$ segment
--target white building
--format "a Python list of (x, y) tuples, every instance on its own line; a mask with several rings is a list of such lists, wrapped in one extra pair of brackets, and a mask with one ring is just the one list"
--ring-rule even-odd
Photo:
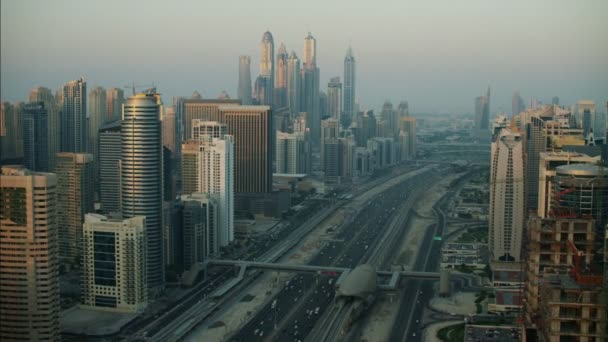
[(145, 217), (140, 216), (124, 219), (114, 219), (98, 214), (87, 214), (83, 228), (83, 241), (82, 302), (83, 306), (105, 311), (128, 312), (140, 312), (147, 306), (147, 288), (145, 224)]
[(304, 134), (300, 132), (292, 133), (288, 133), (277, 131), (276, 134), (276, 169), (277, 173), (292, 174), (297, 174), (306, 173), (305, 162), (305, 138)]
[(523, 232), (525, 204), (523, 146), (521, 134), (503, 128), (492, 145), (491, 151), (490, 199), (489, 220), (489, 247), (492, 260), (497, 261), (520, 261), (521, 244)]

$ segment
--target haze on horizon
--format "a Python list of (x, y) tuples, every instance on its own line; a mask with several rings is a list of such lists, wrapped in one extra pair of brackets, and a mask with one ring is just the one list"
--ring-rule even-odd
[(45, 86), (55, 90), (65, 82), (84, 76), (89, 86), (120, 87), (131, 83), (144, 84), (155, 83), (167, 102), (174, 96), (190, 96), (195, 89), (206, 97), (217, 97), (223, 89), (236, 98), (239, 55), (251, 55), (252, 80), (259, 74), (260, 40), (268, 28), (274, 36), (275, 54), (281, 42), (302, 59), (303, 40), (309, 30), (317, 40), (318, 54), (317, 60), (321, 73), (321, 90), (325, 90), (330, 77), (343, 76), (343, 61), (348, 45), (352, 45), (357, 63), (357, 96), (363, 108), (378, 109), (386, 98), (395, 104), (405, 98), (414, 112), (473, 112), (473, 98), (484, 93), (488, 85), (492, 87), (492, 112), (503, 111), (510, 113), (512, 93), (518, 89), (527, 103), (533, 95), (546, 103), (554, 96), (559, 96), (561, 104), (573, 104), (580, 99), (595, 99), (601, 112), (608, 97), (608, 47), (606, 43), (608, 0), (569, 1), (565, 0), (511, 1), (468, 0), (464, 1), (323, 1), (315, 0), (292, 2), (278, 0), (258, 1), (128, 1), (20, 0), (1, 2), (1, 72), (0, 97), (6, 101), (24, 101), (32, 87)]

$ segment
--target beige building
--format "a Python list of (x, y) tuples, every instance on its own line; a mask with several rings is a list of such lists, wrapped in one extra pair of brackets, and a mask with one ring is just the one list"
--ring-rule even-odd
[(399, 159), (402, 161), (411, 159), (415, 159), (416, 155), (416, 118), (412, 117), (402, 117), (400, 120), (400, 125), (399, 138), (401, 158)]
[(63, 262), (73, 265), (79, 265), (81, 253), (82, 226), (85, 214), (94, 212), (94, 168), (93, 155), (85, 153), (77, 153), (59, 152), (56, 157), (57, 193), (59, 197), (57, 208), (59, 228), (59, 242), (60, 256)]
[(147, 306), (146, 255), (145, 240), (145, 217), (139, 216), (126, 219), (115, 219), (96, 214), (87, 214), (83, 228), (83, 239), (82, 302), (83, 306), (106, 311), (129, 312), (140, 312)]
[(57, 178), (53, 173), (34, 173), (20, 166), (3, 166), (0, 180), (0, 341), (60, 341), (59, 308), (58, 260), (59, 256), (57, 232), (56, 194)]

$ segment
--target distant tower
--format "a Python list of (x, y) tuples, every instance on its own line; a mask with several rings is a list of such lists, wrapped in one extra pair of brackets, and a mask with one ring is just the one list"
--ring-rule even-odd
[(596, 106), (594, 101), (580, 100), (577, 104), (577, 110), (579, 119), (582, 123), (583, 133), (583, 137), (587, 137), (589, 133), (593, 130), (594, 126), (596, 111)]
[(45, 102), (31, 102), (23, 106), (21, 115), (22, 117), (23, 137), (24, 165), (31, 171), (45, 172), (50, 171), (49, 167), (49, 163), (48, 114), (48, 110), (46, 109)]
[(341, 122), (342, 104), (342, 84), (339, 77), (333, 77), (328, 84), (327, 96), (327, 100), (328, 106), (327, 113), (330, 117), (338, 120), (338, 122)]
[(63, 87), (63, 94), (62, 98), (63, 108), (60, 118), (61, 126), (60, 132), (61, 140), (61, 152), (87, 152), (87, 90), (86, 83), (82, 77), (81, 79), (66, 83)]
[(497, 261), (514, 262), (520, 261), (522, 239), (524, 232), (525, 206), (523, 144), (521, 134), (512, 132), (508, 129), (502, 129), (496, 139), (492, 144), (491, 151), (490, 201), (489, 216), (489, 247), (491, 255), (491, 260)]
[(559, 105), (559, 98), (558, 96), (554, 96), (552, 99), (552, 105)]
[(319, 76), (319, 69), (316, 64), (316, 40), (309, 32), (304, 41), (304, 57), (303, 61), (302, 80), (303, 85), (302, 92), (301, 110), (307, 113), (307, 117), (306, 124), (310, 131), (312, 145), (318, 149), (320, 146), (320, 127), (319, 88), (320, 83)]
[(250, 56), (243, 55), (239, 57), (239, 75), (238, 98), (241, 99), (243, 105), (248, 105), (252, 104), (252, 93), (251, 72), (250, 68), (251, 60)]
[(356, 63), (352, 51), (352, 49), (349, 45), (344, 61), (344, 93), (343, 97), (344, 101), (343, 108), (344, 114), (347, 118), (349, 122), (353, 120), (355, 114), (355, 95), (356, 97), (355, 86)]
[(59, 226), (60, 255), (64, 263), (75, 265), (80, 265), (82, 250), (82, 225), (84, 221), (85, 214), (94, 212), (94, 188), (95, 184), (94, 163), (93, 155), (86, 153), (77, 153), (61, 152), (57, 154), (55, 172), (57, 176), (57, 193), (59, 199), (57, 205), (57, 214)]
[(57, 202), (56, 187), (57, 183), (56, 175), (49, 173), (36, 173), (19, 166), (3, 166), (0, 179), (0, 203), (2, 203), (0, 219), (0, 274), (0, 341), (61, 341), (60, 324), (59, 267), (58, 228), (56, 206)]
[(260, 44), (261, 51), (260, 68), (260, 76), (267, 79), (267, 87), (268, 93), (266, 94), (267, 98), (267, 104), (272, 104), (272, 95), (274, 87), (275, 70), (274, 53), (274, 43), (272, 34), (267, 30), (263, 35), (262, 40)]
[(512, 100), (512, 116), (518, 115), (519, 114), (523, 111), (525, 110), (525, 105), (523, 100), (519, 92), (515, 92), (513, 95)]
[(125, 101), (124, 96), (124, 90), (119, 88), (108, 88), (106, 92), (106, 116), (103, 123), (106, 123), (121, 119), (122, 113), (122, 105)]
[(117, 120), (102, 127), (99, 132), (99, 188), (102, 211), (107, 214), (121, 211), (121, 188), (120, 184), (121, 172), (121, 155), (122, 151), (121, 132), (121, 121)]
[(98, 144), (98, 134), (99, 130), (105, 123), (107, 112), (107, 105), (106, 90), (101, 87), (94, 87), (89, 94), (89, 99), (88, 138), (88, 152), (94, 155), (95, 163), (95, 167), (97, 170), (99, 161)]
[(281, 44), (278, 52), (276, 57), (276, 73), (274, 81), (274, 85), (273, 104), (274, 108), (283, 108), (288, 105), (287, 98), (287, 74), (288, 54), (285, 45)]
[(162, 133), (161, 120), (163, 108), (160, 96), (154, 88), (146, 92), (129, 97), (123, 107), (122, 136), (121, 201), (123, 217), (128, 218), (139, 216), (145, 216), (146, 220), (145, 224), (148, 289), (153, 296), (164, 287), (164, 272), (163, 237), (162, 233), (163, 215), (162, 205), (163, 197), (163, 176)]
[(47, 132), (48, 144), (48, 170), (54, 170), (55, 166), (55, 155), (60, 149), (60, 127), (59, 114), (60, 110), (57, 106), (55, 98), (50, 89), (43, 87), (37, 87), (30, 92), (29, 99), (30, 102), (44, 102), (44, 107), (47, 112), (47, 122), (48, 128)]
[(300, 61), (297, 56), (296, 53), (292, 51), (288, 58), (287, 71), (287, 97), (288, 105), (290, 109), (291, 117), (295, 117), (300, 111), (300, 102), (301, 82), (301, 78)]

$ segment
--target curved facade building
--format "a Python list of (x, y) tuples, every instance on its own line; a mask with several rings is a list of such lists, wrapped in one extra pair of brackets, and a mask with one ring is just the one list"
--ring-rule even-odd
[(124, 218), (130, 218), (138, 216), (145, 216), (146, 252), (146, 264), (148, 288), (153, 294), (163, 289), (164, 281), (164, 266), (162, 236), (162, 208), (163, 190), (162, 135), (161, 115), (163, 107), (159, 94), (154, 91), (135, 95), (129, 98), (123, 106), (123, 116), (121, 136), (122, 146), (121, 190), (122, 210)]

